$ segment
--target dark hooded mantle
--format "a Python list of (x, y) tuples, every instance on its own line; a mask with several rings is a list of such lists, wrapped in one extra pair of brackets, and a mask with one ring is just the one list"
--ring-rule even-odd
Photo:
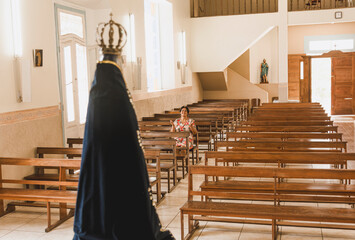
[(93, 240), (169, 240), (174, 238), (169, 231), (162, 231), (160, 221), (152, 202), (152, 195), (149, 182), (144, 155), (139, 143), (139, 134), (137, 120), (130, 95), (127, 89), (121, 71), (115, 62), (109, 61), (103, 61), (98, 63), (90, 94), (84, 138), (79, 184), (74, 223), (74, 240), (82, 239)]

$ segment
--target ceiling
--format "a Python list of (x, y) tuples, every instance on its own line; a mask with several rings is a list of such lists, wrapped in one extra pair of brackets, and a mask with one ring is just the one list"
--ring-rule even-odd
[(63, 0), (63, 1), (77, 5), (87, 8), (96, 9), (106, 9), (111, 8), (110, 5), (109, 0)]

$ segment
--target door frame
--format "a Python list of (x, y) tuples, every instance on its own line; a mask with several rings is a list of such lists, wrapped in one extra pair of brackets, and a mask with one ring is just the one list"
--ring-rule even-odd
[[(66, 134), (65, 129), (66, 131), (65, 120), (66, 122), (65, 116), (66, 116), (64, 112), (64, 99), (63, 92), (62, 79), (63, 75), (62, 71), (61, 52), (61, 38), (59, 32), (60, 22), (59, 24), (58, 16), (60, 11), (69, 12), (73, 14), (79, 14), (83, 16), (84, 20), (84, 24), (83, 28), (84, 28), (83, 36), (86, 42), (87, 36), (86, 11), (66, 6), (61, 4), (55, 3), (54, 4), (54, 16), (56, 32), (56, 50), (57, 54), (58, 84), (59, 88), (60, 106), (62, 125), (63, 146), (67, 145), (66, 144)], [(87, 47), (85, 43), (84, 45), (86, 47)]]
[[(352, 93), (353, 91), (352, 109), (353, 115), (355, 112), (355, 52), (343, 52), (339, 50), (333, 50), (318, 56), (306, 56), (310, 58), (309, 67), (307, 70), (309, 72), (306, 72), (306, 66), (304, 69), (304, 74), (306, 77), (306, 73), (309, 77), (309, 89), (308, 93), (310, 97), (309, 98), (309, 102), (311, 102), (312, 101), (311, 96), (311, 81), (312, 83), (311, 74), (311, 59), (314, 58), (330, 58), (332, 59), (336, 57), (352, 57), (352, 80), (353, 86)], [(333, 96), (334, 77), (333, 73), (334, 69), (332, 64), (332, 71), (331, 69), (332, 74), (331, 79), (331, 105), (332, 103), (331, 110), (331, 114), (333, 114), (333, 105), (334, 101)], [(301, 100), (301, 96), (300, 94), (300, 98)]]

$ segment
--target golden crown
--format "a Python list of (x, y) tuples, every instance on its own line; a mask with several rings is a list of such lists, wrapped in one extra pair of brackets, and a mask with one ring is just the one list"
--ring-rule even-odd
[[(109, 54), (120, 55), (122, 50), (125, 45), (127, 41), (127, 33), (124, 27), (120, 24), (112, 20), (112, 12), (110, 15), (110, 21), (107, 23), (100, 23), (97, 28), (96, 40), (98, 44), (102, 49), (103, 54)], [(107, 31), (108, 29), (108, 45), (105, 40), (105, 35), (104, 35)], [(118, 36), (117, 44), (114, 43), (115, 33), (119, 35)]]

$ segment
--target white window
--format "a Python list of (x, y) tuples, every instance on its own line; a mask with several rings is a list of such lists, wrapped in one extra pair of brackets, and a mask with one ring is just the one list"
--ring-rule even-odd
[(304, 47), (305, 53), (312, 55), (318, 55), (334, 50), (339, 50), (345, 52), (351, 52), (355, 51), (355, 45), (354, 47), (355, 38), (355, 34), (348, 34), (344, 35), (337, 35), (315, 36), (306, 36), (304, 40)]
[(349, 50), (354, 48), (354, 40), (352, 39), (346, 39), (344, 40), (330, 40), (314, 41), (310, 41), (309, 44), (309, 49), (312, 51), (321, 51), (340, 50)]
[(73, 14), (60, 11), (59, 13), (60, 17), (60, 35), (62, 36), (68, 34), (74, 34), (81, 38), (84, 38), (83, 20), (82, 16), (74, 15)]
[(145, 0), (145, 25), (146, 45), (147, 67), (147, 83), (148, 91), (152, 91), (172, 88), (175, 86), (174, 61), (174, 49), (173, 26), (173, 13), (172, 4), (165, 0)]
[(128, 34), (130, 49), (130, 61), (132, 62), (136, 62), (137, 59), (136, 54), (136, 47), (135, 30), (135, 18), (134, 14), (129, 14), (129, 36)]

